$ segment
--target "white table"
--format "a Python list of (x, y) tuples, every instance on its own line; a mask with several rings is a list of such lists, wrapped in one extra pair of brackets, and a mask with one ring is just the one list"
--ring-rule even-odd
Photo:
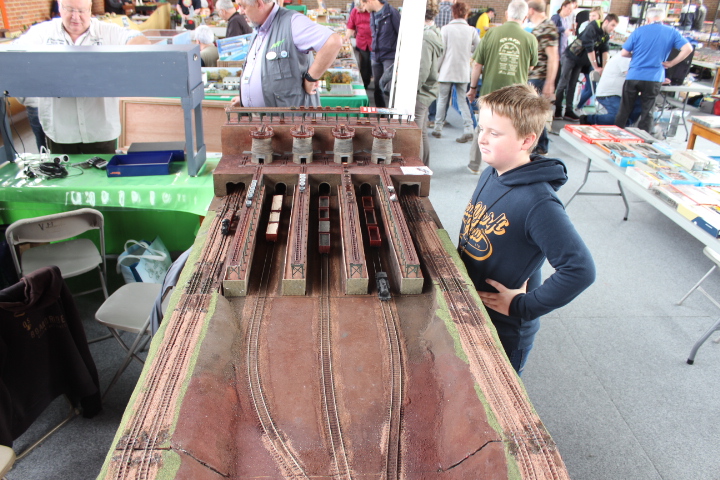
[[(689, 85), (663, 85), (660, 90), (660, 93), (663, 97), (663, 104), (661, 108), (660, 117), (664, 111), (665, 106), (669, 104), (678, 107), (682, 107), (681, 116), (681, 120), (686, 132), (686, 141), (688, 140), (689, 132), (685, 118), (685, 114), (689, 97), (689, 93), (696, 93), (705, 95), (713, 93), (713, 87), (708, 86), (697, 83), (693, 83)], [(686, 93), (685, 98), (681, 101), (674, 99), (669, 99), (668, 94)]]
[[(720, 253), (720, 240), (716, 239), (681, 215), (673, 208), (657, 197), (649, 190), (645, 189), (624, 173), (626, 169), (620, 167), (610, 160), (609, 155), (599, 147), (585, 142), (563, 128), (559, 135), (583, 155), (587, 155), (587, 165), (585, 177), (581, 185), (566, 204), (566, 208), (576, 195), (609, 195), (622, 196), (626, 209), (625, 221), (629, 213), (629, 206), (625, 197), (623, 186), (650, 204), (706, 246), (716, 252)], [(620, 193), (602, 193), (580, 192), (587, 180), (588, 174), (596, 172), (603, 172), (608, 173), (617, 179)], [(720, 330), (720, 319), (694, 343), (686, 363), (693, 365), (696, 353), (702, 344), (716, 331)], [(592, 161), (603, 170), (591, 170)]]
[[(626, 175), (625, 170), (614, 163), (606, 152), (599, 147), (585, 142), (563, 128), (559, 135), (583, 155), (587, 156), (587, 164), (585, 177), (581, 185), (566, 203), (566, 208), (576, 195), (584, 195), (621, 196), (626, 206), (625, 221), (629, 214), (629, 205), (625, 196), (625, 190), (630, 191), (654, 207), (702, 243), (720, 254), (720, 241), (697, 226), (655, 195), (652, 191), (644, 188)], [(581, 191), (585, 185), (589, 173), (606, 172), (618, 180), (619, 193), (607, 193), (585, 192)], [(602, 170), (592, 170), (591, 165), (598, 167)]]

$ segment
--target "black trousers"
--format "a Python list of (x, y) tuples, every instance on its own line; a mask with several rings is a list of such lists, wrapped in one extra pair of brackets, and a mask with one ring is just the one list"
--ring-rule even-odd
[(619, 110), (615, 120), (615, 125), (624, 128), (639, 96), (641, 101), (641, 111), (638, 123), (638, 128), (650, 133), (653, 125), (653, 109), (662, 84), (659, 82), (640, 80), (628, 80), (626, 79), (624, 83), (622, 97)]
[(576, 85), (583, 65), (565, 55), (562, 60), (560, 79), (557, 86), (555, 104), (555, 116), (561, 116), (562, 110), (562, 104), (564, 97), (566, 100), (566, 112), (572, 112)]
[(57, 143), (53, 141), (48, 136), (47, 140), (50, 151), (54, 154), (114, 154), (118, 140), (114, 140), (103, 142), (85, 143), (65, 144)]
[(371, 79), (372, 75), (371, 52), (370, 50), (363, 50), (356, 47), (355, 49), (356, 57), (364, 87), (367, 89), (370, 84)]
[(372, 62), (372, 67), (374, 86), (374, 93), (375, 107), (380, 108), (387, 108), (387, 103), (384, 94), (380, 85), (380, 81), (386, 69), (391, 68), (394, 62), (393, 60), (385, 60), (379, 63), (377, 62)]

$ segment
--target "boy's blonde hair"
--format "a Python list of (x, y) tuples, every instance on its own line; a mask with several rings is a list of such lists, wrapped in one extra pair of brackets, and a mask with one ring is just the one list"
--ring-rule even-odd
[(537, 94), (536, 90), (528, 84), (517, 84), (505, 87), (479, 98), (479, 108), (489, 108), (493, 113), (510, 119), (518, 137), (525, 137), (534, 133), (537, 137), (530, 150), (534, 148), (542, 132), (551, 107), (549, 100)]

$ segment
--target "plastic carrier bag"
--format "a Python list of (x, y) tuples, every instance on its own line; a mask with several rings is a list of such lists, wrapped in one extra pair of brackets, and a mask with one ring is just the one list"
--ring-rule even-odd
[(145, 283), (157, 283), (162, 284), (165, 276), (172, 262), (168, 251), (159, 236), (150, 244), (144, 241), (128, 240), (125, 244), (123, 253), (118, 258), (116, 270), (122, 274), (126, 283), (144, 282)]

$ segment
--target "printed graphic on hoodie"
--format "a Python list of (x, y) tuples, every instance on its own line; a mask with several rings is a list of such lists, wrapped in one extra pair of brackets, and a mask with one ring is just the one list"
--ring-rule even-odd
[(504, 212), (496, 217), (494, 212), (487, 212), (487, 207), (480, 201), (474, 205), (470, 201), (463, 215), (461, 239), (466, 239), (467, 241), (464, 246), (465, 253), (475, 260), (481, 261), (490, 257), (493, 251), (492, 246), (492, 236), (504, 235), (510, 223)]

